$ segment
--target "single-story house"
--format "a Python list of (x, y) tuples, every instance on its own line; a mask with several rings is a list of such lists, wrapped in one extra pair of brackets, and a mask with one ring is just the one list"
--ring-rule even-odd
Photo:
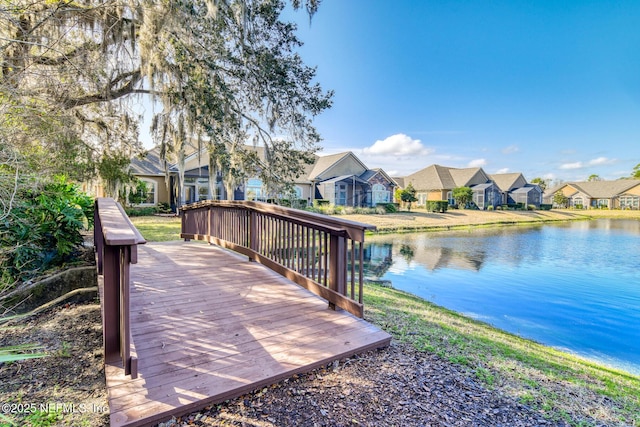
[(312, 200), (323, 199), (337, 206), (344, 206), (373, 207), (380, 203), (393, 203), (394, 191), (398, 184), (381, 169), (369, 169), (351, 151), (327, 156), (318, 157), (307, 177), (313, 192)]
[(507, 173), (503, 174), (492, 174), (488, 176), (500, 189), (502, 193), (502, 204), (513, 204), (522, 203), (528, 206), (533, 205), (539, 208), (543, 200), (542, 196), (543, 192), (541, 188), (537, 185), (528, 183), (522, 173)]
[[(327, 156), (316, 156), (313, 164), (305, 166), (303, 174), (293, 182), (294, 197), (312, 204), (314, 200), (322, 199), (339, 206), (362, 206), (371, 207), (379, 203), (393, 202), (393, 196), (397, 183), (381, 169), (369, 169), (351, 151)], [(148, 185), (144, 204), (168, 203), (175, 209), (180, 191), (177, 182), (178, 170), (176, 165), (163, 165), (157, 149), (153, 149), (143, 158), (132, 159), (131, 170), (133, 174)], [(211, 188), (209, 181), (208, 154), (196, 152), (186, 156), (183, 191), (181, 199), (186, 203), (210, 199), (226, 199), (227, 195), (221, 177), (217, 176), (215, 185)], [(233, 200), (266, 200), (270, 197), (264, 184), (258, 176), (253, 176), (234, 189)], [(247, 147), (256, 151), (259, 158), (264, 158), (263, 147)], [(165, 168), (169, 174), (165, 182)]]
[(451, 206), (457, 204), (452, 195), (453, 189), (461, 187), (470, 187), (473, 191), (473, 202), (481, 209), (485, 209), (491, 206), (498, 206), (502, 204), (502, 195), (500, 189), (481, 168), (471, 168), (457, 169), (434, 164), (405, 177), (401, 180), (405, 189), (410, 183), (415, 190), (419, 205), (424, 205), (428, 201), (447, 200)]
[(553, 204), (554, 195), (559, 192), (563, 194), (568, 200), (567, 207), (587, 209), (592, 208), (625, 209), (640, 209), (640, 180), (626, 179), (611, 181), (597, 181), (575, 182), (564, 183), (554, 187), (545, 191), (544, 196), (545, 203)]

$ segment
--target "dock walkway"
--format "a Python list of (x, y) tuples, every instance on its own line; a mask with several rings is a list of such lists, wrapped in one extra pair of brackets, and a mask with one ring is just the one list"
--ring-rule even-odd
[(335, 311), (328, 308), (326, 301), (258, 263), (249, 262), (247, 258), (220, 248), (196, 242), (149, 243), (138, 247), (138, 264), (131, 264), (130, 323), (132, 340), (135, 344), (138, 378), (125, 377), (122, 367), (108, 364), (105, 369), (112, 426), (128, 426), (149, 425), (226, 400), (351, 355), (387, 345), (391, 338), (386, 332), (344, 311)]

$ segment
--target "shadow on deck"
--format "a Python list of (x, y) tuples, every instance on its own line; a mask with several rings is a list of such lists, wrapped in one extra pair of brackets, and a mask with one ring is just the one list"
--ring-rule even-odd
[(105, 368), (112, 426), (148, 425), (201, 409), (210, 404), (233, 398), (301, 372), (306, 372), (335, 360), (389, 344), (391, 337), (376, 327), (344, 311), (329, 310), (326, 301), (259, 264), (250, 262), (246, 258), (216, 247), (198, 243), (171, 242), (150, 244), (138, 247), (138, 264), (131, 265), (130, 323), (138, 360), (138, 378), (132, 379), (119, 367), (108, 364)]

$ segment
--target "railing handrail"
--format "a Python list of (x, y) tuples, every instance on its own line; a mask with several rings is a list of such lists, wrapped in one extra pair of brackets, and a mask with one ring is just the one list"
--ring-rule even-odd
[(111, 198), (97, 198), (95, 202), (94, 222), (94, 244), (96, 249), (98, 274), (102, 276), (102, 299), (103, 330), (105, 363), (110, 363), (120, 359), (126, 375), (137, 378), (137, 356), (134, 343), (131, 337), (130, 318), (130, 264), (137, 263), (137, 245), (147, 243), (144, 238), (133, 224), (120, 204)]
[(113, 246), (135, 245), (147, 243), (145, 239), (133, 224), (120, 204), (113, 199), (109, 198), (97, 198), (98, 212), (105, 244)]
[(335, 230), (344, 230), (351, 239), (363, 243), (365, 231), (375, 231), (377, 226), (369, 224), (353, 221), (341, 218), (332, 217), (322, 214), (295, 209), (269, 203), (252, 201), (234, 201), (212, 200), (206, 200), (183, 206), (179, 209), (183, 211), (210, 206), (233, 207), (253, 210), (259, 213), (280, 215), (297, 220), (307, 225), (323, 225), (331, 228)]
[(358, 316), (363, 317), (363, 270), (364, 238), (366, 230), (374, 230), (376, 226), (261, 202), (241, 201), (204, 201), (181, 207), (182, 221), (181, 237), (185, 239), (204, 240), (246, 255), (252, 260), (259, 262), (327, 300), (331, 308), (341, 307)]

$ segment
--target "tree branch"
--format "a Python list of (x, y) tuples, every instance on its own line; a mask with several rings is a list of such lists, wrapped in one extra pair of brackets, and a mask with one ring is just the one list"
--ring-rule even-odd
[[(135, 87), (142, 79), (142, 75), (139, 69), (134, 71), (125, 73), (116, 77), (107, 84), (107, 90), (103, 93), (97, 93), (80, 97), (74, 98), (59, 99), (58, 102), (64, 109), (69, 109), (93, 103), (107, 102), (132, 94), (154, 94), (155, 92), (150, 90)], [(114, 90), (113, 87), (127, 78), (130, 80), (120, 88)]]

